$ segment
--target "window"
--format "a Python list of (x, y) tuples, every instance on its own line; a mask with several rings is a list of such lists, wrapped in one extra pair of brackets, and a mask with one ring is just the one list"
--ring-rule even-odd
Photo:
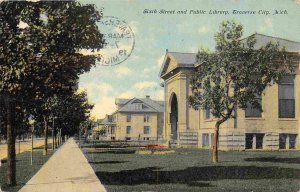
[(245, 137), (246, 141), (246, 149), (252, 149), (253, 145), (253, 134), (246, 134), (246, 139)]
[(126, 118), (127, 123), (128, 122), (131, 122), (131, 114), (128, 114)]
[(295, 149), (296, 147), (296, 141), (297, 135), (295, 134), (290, 134), (289, 137), (289, 149)]
[[(295, 149), (296, 145), (296, 142), (297, 134), (286, 134), (282, 133), (284, 134), (279, 134), (279, 149)], [(287, 146), (288, 144), (288, 148)]]
[(130, 134), (131, 132), (131, 126), (127, 126), (126, 129), (126, 134)]
[[(255, 149), (263, 149), (263, 142), (264, 134), (258, 133), (246, 133), (246, 149), (253, 149), (253, 148), (255, 144)], [(254, 140), (255, 142), (255, 143), (253, 142)]]
[(206, 119), (210, 119), (212, 117), (211, 110), (210, 109), (206, 109), (205, 112), (205, 117)]
[(148, 115), (144, 115), (144, 122), (149, 122), (150, 120), (150, 116)]
[(135, 110), (141, 110), (142, 108), (142, 103), (135, 103)]
[(264, 134), (256, 134), (256, 149), (263, 149), (263, 142)]
[(144, 126), (144, 134), (149, 134), (150, 132), (150, 127), (148, 126)]
[(202, 146), (205, 147), (209, 146), (209, 134), (202, 134)]
[(286, 140), (287, 134), (279, 134), (279, 149), (286, 149)]
[(294, 76), (284, 76), (281, 80), (278, 86), (279, 102), (279, 118), (295, 118), (295, 103), (294, 84)]
[(115, 134), (115, 127), (111, 127), (111, 134)]
[(132, 139), (130, 137), (126, 137), (125, 140), (128, 141)]
[[(261, 109), (248, 102), (247, 104), (247, 108), (245, 110), (245, 115), (246, 119), (248, 117), (261, 117)], [(262, 103), (262, 99), (261, 96), (257, 96), (257, 99), (260, 104)]]

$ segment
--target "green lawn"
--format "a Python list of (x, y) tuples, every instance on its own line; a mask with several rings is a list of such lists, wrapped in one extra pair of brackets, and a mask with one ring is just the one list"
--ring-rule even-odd
[(239, 152), (220, 152), (220, 162), (216, 165), (211, 162), (211, 150), (187, 149), (175, 149), (175, 153), (160, 155), (143, 155), (131, 153), (124, 153), (124, 151), (113, 151), (91, 152), (90, 149), (83, 149), (84, 152), (98, 177), (105, 186), (108, 192), (130, 191), (176, 191), (180, 192), (189, 191), (238, 191), (236, 192), (246, 191), (252, 192), (271, 191), (285, 192), (292, 191), (297, 192), (300, 188), (300, 151), (289, 152), (281, 151), (270, 152), (264, 151), (251, 152), (249, 151)]
[(17, 155), (17, 164), (16, 168), (17, 172), (17, 186), (12, 187), (6, 186), (6, 169), (7, 164), (3, 163), (0, 169), (0, 183), (2, 187), (1, 188), (2, 190), (12, 192), (16, 192), (22, 188), (26, 183), (26, 182), (30, 180), (34, 175), (42, 166), (51, 156), (54, 152), (52, 150), (48, 150), (48, 155), (44, 156), (42, 153), (42, 149), (38, 151), (34, 151), (33, 156), (33, 165), (31, 165), (30, 154), (30, 152), (24, 152), (20, 154)]

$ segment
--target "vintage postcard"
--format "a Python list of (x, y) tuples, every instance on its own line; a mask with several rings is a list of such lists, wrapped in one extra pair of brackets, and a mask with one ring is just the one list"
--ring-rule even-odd
[(192, 0), (188, 1), (174, 0), (136, 0), (12, 1), (0, 0), (0, 191), (43, 192), (159, 192), (219, 191), (254, 192), (300, 192), (300, 67), (300, 0)]

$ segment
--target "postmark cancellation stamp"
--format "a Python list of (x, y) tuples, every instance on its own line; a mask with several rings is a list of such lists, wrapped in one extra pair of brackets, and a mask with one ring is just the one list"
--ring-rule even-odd
[(116, 17), (110, 16), (104, 16), (100, 22), (100, 30), (104, 37), (105, 42), (103, 49), (100, 50), (100, 54), (101, 58), (99, 63), (104, 66), (112, 66), (117, 65), (123, 62), (129, 58), (134, 49), (135, 43), (135, 37), (133, 31), (129, 25), (124, 21)]

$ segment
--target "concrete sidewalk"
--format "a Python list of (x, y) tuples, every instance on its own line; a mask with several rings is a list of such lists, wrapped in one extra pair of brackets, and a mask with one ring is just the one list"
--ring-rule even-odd
[(106, 191), (104, 187), (99, 180), (95, 174), (92, 168), (72, 137), (48, 160), (48, 161), (27, 183), (19, 192), (104, 192)]

